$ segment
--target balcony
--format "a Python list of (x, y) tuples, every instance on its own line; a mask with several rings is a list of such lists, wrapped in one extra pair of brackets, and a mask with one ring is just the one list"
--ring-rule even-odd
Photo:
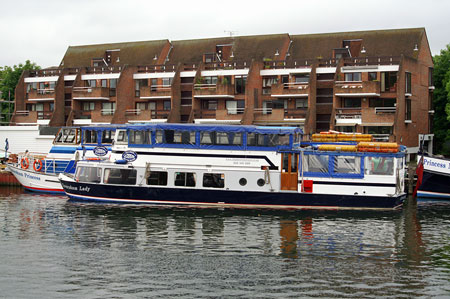
[(30, 101), (54, 101), (55, 99), (55, 90), (53, 89), (38, 89), (36, 90), (30, 90), (27, 94), (29, 102)]
[(125, 113), (128, 120), (130, 122), (148, 121), (158, 119), (166, 120), (168, 118), (170, 111), (166, 110), (151, 110), (131, 109), (127, 109)]
[(280, 83), (272, 84), (271, 89), (271, 97), (282, 98), (306, 97), (308, 97), (309, 93), (309, 85), (306, 81), (301, 83)]
[(336, 96), (345, 97), (363, 97), (372, 96), (370, 97), (380, 96), (380, 82), (376, 81), (351, 82), (337, 81), (334, 87)]
[(374, 126), (392, 126), (394, 122), (395, 118), (396, 107), (372, 107), (368, 108), (362, 109), (362, 117), (363, 125), (368, 124)]
[(110, 98), (110, 88), (104, 87), (74, 87), (72, 92), (72, 96), (74, 100), (109, 100)]
[(216, 84), (194, 84), (194, 97), (199, 98), (234, 98), (235, 96), (235, 88), (234, 84), (226, 84), (218, 83)]
[(308, 108), (298, 108), (296, 109), (284, 109), (284, 118), (287, 119), (289, 118), (294, 119), (305, 119), (306, 117)]
[(350, 125), (361, 124), (362, 122), (362, 111), (360, 107), (354, 107), (356, 108), (351, 107), (353, 108), (336, 108), (336, 112), (335, 117), (336, 121), (336, 125), (340, 126), (341, 125)]
[(399, 56), (382, 56), (378, 57), (352, 57), (344, 58), (344, 66), (364, 66), (385, 65), (399, 65), (400, 63), (401, 57)]
[(169, 85), (153, 85), (151, 86), (147, 86), (141, 87), (140, 92), (140, 99), (170, 99), (171, 97), (171, 86)]
[(216, 119), (216, 110), (199, 110), (194, 112), (196, 113), (194, 114), (196, 119)]

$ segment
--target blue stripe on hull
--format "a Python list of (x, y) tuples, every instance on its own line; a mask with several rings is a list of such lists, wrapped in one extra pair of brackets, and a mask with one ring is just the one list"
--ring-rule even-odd
[(69, 182), (63, 182), (63, 187), (71, 199), (86, 201), (94, 201), (128, 203), (133, 203), (189, 205), (230, 206), (280, 208), (295, 208), (362, 209), (392, 209), (401, 206), (407, 194), (397, 197), (376, 197), (347, 195), (331, 195), (307, 193), (285, 192), (276, 192), (278, 193), (241, 191), (195, 189), (183, 188), (168, 188), (106, 185)]

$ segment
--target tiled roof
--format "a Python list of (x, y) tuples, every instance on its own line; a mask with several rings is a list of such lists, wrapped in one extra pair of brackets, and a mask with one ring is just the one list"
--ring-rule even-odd
[(91, 60), (94, 58), (103, 58), (105, 55), (105, 51), (110, 50), (115, 50), (120, 49), (120, 62), (114, 62), (114, 65), (147, 65), (156, 63), (153, 59), (155, 56), (160, 54), (163, 47), (169, 42), (166, 40), (158, 40), (156, 41), (151, 41), (131, 42), (104, 44), (77, 46), (69, 46), (63, 59), (64, 67), (68, 68), (73, 67), (86, 67), (91, 66)]
[(420, 43), (425, 32), (425, 28), (413, 28), (411, 29), (379, 30), (331, 33), (319, 34), (291, 35), (292, 43), (290, 53), (292, 59), (308, 59), (320, 57), (325, 58), (331, 58), (333, 55), (333, 49), (343, 47), (342, 40), (362, 39), (362, 46), (366, 51), (365, 56), (398, 56), (402, 55), (414, 58), (416, 54), (414, 48), (416, 44), (420, 47)]

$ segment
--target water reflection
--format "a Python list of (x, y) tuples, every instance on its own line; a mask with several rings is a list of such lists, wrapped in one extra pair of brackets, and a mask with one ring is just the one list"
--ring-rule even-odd
[[(0, 280), (0, 296), (17, 297), (17, 290), (23, 290), (22, 296), (30, 295), (30, 278), (37, 296), (57, 292), (59, 298), (69, 294), (87, 297), (124, 296), (172, 296), (183, 294), (188, 297), (243, 296), (266, 294), (270, 297), (304, 296), (355, 297), (438, 295), (448, 292), (450, 262), (450, 206), (417, 207), (414, 203), (399, 211), (390, 212), (332, 211), (279, 211), (275, 210), (205, 209), (179, 207), (129, 206), (69, 202), (64, 196), (39, 196), (31, 194), (10, 193), (6, 196), (0, 191), (0, 250), (5, 253), (5, 263), (0, 266), (0, 272), (13, 274)], [(17, 279), (23, 275), (29, 279)]]

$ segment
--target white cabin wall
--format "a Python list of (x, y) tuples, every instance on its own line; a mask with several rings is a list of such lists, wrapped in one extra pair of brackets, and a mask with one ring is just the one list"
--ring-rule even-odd
[(9, 152), (17, 154), (18, 153), (27, 150), (31, 152), (36, 152), (47, 153), (50, 151), (54, 137), (53, 135), (39, 135), (39, 126), (0, 126), (0, 150), (3, 154), (5, 147), (5, 141), (8, 137), (9, 147)]

